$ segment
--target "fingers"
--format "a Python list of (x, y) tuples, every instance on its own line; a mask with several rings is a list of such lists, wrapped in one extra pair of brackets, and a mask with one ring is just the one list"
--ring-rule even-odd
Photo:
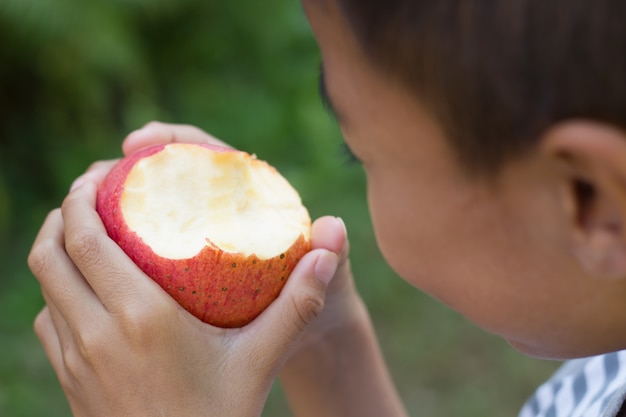
[(344, 253), (344, 249), (346, 245), (346, 233), (344, 224), (340, 219), (332, 217), (324, 217), (315, 222), (313, 228), (313, 250), (303, 257), (290, 276), (278, 299), (273, 302), (264, 313), (244, 329), (257, 336), (258, 344), (255, 350), (259, 354), (265, 356), (273, 354), (281, 358), (285, 357), (313, 319), (320, 314), (324, 306), (327, 288), (335, 276), (341, 260), (340, 255)]
[[(68, 399), (74, 415), (89, 415), (80, 411), (80, 407), (76, 405), (74, 391), (77, 380), (76, 375), (72, 375), (71, 368), (68, 364), (66, 357), (71, 350), (74, 349), (72, 334), (68, 333), (61, 337), (59, 332), (59, 328), (63, 328), (68, 329), (67, 324), (54, 318), (55, 316), (51, 307), (47, 304), (37, 316), (34, 323), (34, 330), (43, 347), (46, 354)], [(75, 356), (72, 360), (76, 361), (76, 354)]]
[(353, 282), (349, 259), (349, 242), (345, 225), (340, 218), (326, 216), (316, 220), (313, 224), (312, 229), (312, 249), (325, 249), (336, 253), (339, 257), (339, 262), (338, 269), (333, 280), (330, 285), (330, 296), (334, 298), (342, 298), (345, 294), (353, 289)]
[(94, 314), (99, 303), (93, 291), (74, 264), (65, 251), (64, 226), (61, 211), (57, 209), (51, 212), (46, 219), (36, 238), (28, 258), (28, 263), (31, 270), (40, 283), (43, 291), (50, 299), (52, 303), (61, 307), (65, 316), (69, 318), (76, 318)]
[[(65, 358), (64, 349), (68, 349), (69, 343), (71, 343), (71, 339), (63, 341), (59, 338), (55, 324), (52, 318), (50, 309), (47, 305), (37, 316), (34, 323), (34, 330), (56, 374), (60, 384), (66, 396), (75, 416), (87, 414), (79, 413), (74, 404), (73, 388), (75, 384), (76, 380), (68, 370)], [(63, 344), (67, 345), (64, 348)]]
[(302, 258), (292, 273), (279, 297), (254, 321), (247, 326), (246, 331), (251, 332), (253, 338), (256, 342), (256, 347), (252, 350), (259, 358), (259, 372), (267, 371), (266, 367), (268, 363), (286, 358), (290, 350), (299, 339), (309, 324), (323, 310), (326, 290), (337, 268), (339, 259), (335, 253), (322, 249), (315, 249)]
[(200, 129), (191, 125), (169, 124), (158, 122), (150, 122), (142, 128), (130, 133), (125, 140), (122, 146), (124, 154), (128, 155), (144, 147), (157, 144), (178, 143), (207, 143), (226, 147), (230, 146)]
[(55, 330), (55, 334), (59, 344), (61, 345), (61, 352), (63, 349), (63, 345), (72, 340), (73, 336), (67, 320), (57, 307), (51, 297), (42, 289), (42, 294), (46, 303), (47, 314), (49, 315)]
[(58, 336), (48, 307), (46, 305), (37, 316), (34, 323), (34, 330), (43, 347), (46, 354), (54, 370), (62, 384), (67, 376), (65, 370), (62, 351), (60, 341)]
[(330, 216), (326, 216), (318, 219), (312, 224), (312, 248), (315, 249), (320, 248), (329, 250), (339, 255), (341, 259), (341, 263), (345, 261), (348, 255), (349, 247), (346, 228), (342, 219)]
[[(100, 219), (94, 207), (97, 191), (96, 183), (86, 176), (83, 183), (73, 189), (63, 202), (61, 214), (65, 225), (64, 245), (67, 253), (106, 310), (119, 312), (128, 308), (131, 301), (138, 305), (143, 302), (147, 303), (156, 285), (152, 280), (148, 279), (138, 267), (133, 263), (116, 243), (109, 238)], [(84, 301), (79, 299), (75, 303)]]
[(94, 181), (98, 187), (104, 179), (106, 175), (112, 168), (118, 160), (109, 160), (107, 161), (99, 161), (94, 163), (88, 168), (86, 172), (75, 180), (70, 188), (70, 191), (76, 188), (81, 185), (87, 180)]
[(331, 284), (329, 293), (331, 298), (337, 299), (341, 299), (354, 290), (354, 285), (349, 258), (349, 242), (345, 225), (340, 218), (326, 216), (318, 219), (313, 223), (312, 230), (312, 248), (322, 248), (335, 252), (339, 257), (339, 264), (337, 272)]

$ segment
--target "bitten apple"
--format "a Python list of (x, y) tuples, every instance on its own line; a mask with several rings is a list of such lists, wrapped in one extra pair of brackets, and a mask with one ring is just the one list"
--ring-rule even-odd
[(297, 192), (275, 168), (245, 152), (204, 144), (167, 144), (145, 148), (119, 161), (109, 173), (98, 191), (96, 208), (109, 235), (142, 270), (191, 313), (203, 321), (219, 327), (241, 327), (257, 317), (279, 294), (295, 265), (310, 248), (311, 219)]

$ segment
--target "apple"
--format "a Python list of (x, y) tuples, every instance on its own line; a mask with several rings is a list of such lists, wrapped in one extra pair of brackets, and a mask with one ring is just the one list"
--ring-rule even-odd
[(177, 143), (147, 147), (120, 160), (107, 175), (97, 194), (96, 209), (109, 235), (139, 267), (187, 310), (205, 323), (225, 328), (240, 327), (255, 319), (279, 294), (296, 264), (310, 250), (311, 219), (297, 192), (276, 169), (246, 152), (205, 144)]

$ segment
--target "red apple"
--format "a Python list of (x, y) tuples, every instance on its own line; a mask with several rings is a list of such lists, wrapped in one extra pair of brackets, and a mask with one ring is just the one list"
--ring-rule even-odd
[(167, 144), (145, 148), (119, 161), (106, 177), (98, 192), (96, 208), (109, 235), (141, 269), (191, 313), (203, 321), (219, 327), (241, 327), (257, 317), (279, 294), (295, 265), (310, 248), (310, 217), (297, 192), (272, 166), (245, 152), (203, 144)]

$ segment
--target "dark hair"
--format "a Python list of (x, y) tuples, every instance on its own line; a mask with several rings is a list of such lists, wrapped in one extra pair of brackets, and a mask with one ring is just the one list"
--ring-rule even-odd
[(626, 0), (337, 0), (348, 22), (370, 61), (386, 74), (399, 80), (413, 90), (438, 119), (464, 167), (477, 173), (494, 173), (506, 162), (532, 149), (545, 129), (563, 119), (582, 118), (604, 122), (626, 130)]

